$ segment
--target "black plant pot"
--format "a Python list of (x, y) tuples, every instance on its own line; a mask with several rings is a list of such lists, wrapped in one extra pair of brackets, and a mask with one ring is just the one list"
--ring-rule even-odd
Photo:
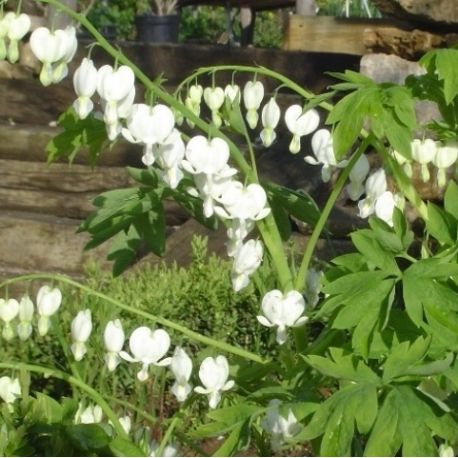
[(172, 15), (157, 16), (155, 15), (147, 15), (137, 16), (135, 20), (137, 31), (137, 41), (142, 42), (159, 43), (170, 42), (174, 43), (178, 41), (179, 21), (179, 14), (174, 14)]

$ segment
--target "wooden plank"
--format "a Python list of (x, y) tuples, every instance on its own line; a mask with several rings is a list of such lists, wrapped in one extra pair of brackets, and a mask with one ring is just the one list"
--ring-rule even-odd
[[(21, 161), (46, 162), (46, 146), (51, 139), (60, 132), (59, 128), (40, 125), (19, 124), (17, 125), (0, 125), (0, 159), (11, 159)], [(141, 147), (137, 145), (133, 145), (122, 139), (116, 143), (112, 149), (103, 151), (98, 159), (97, 164), (101, 166), (142, 166), (141, 159)], [(82, 151), (75, 156), (74, 164), (88, 164), (88, 155), (86, 151)], [(68, 163), (68, 158), (60, 158), (55, 162)]]
[(2, 253), (0, 261), (0, 272), (8, 272), (17, 269), (30, 272), (39, 271), (77, 272), (82, 270), (84, 263), (93, 257), (106, 266), (108, 265), (105, 259), (108, 247), (104, 245), (88, 252), (84, 252), (84, 247), (89, 239), (87, 234), (75, 234), (80, 221), (64, 218), (60, 218), (32, 213), (5, 211), (0, 211), (0, 252)]
[(239, 8), (242, 7), (249, 7), (255, 10), (260, 10), (277, 9), (295, 6), (296, 0), (179, 0), (180, 7), (194, 5), (224, 6), (228, 5), (231, 7)]
[[(79, 193), (57, 192), (56, 191), (11, 189), (0, 188), (0, 208), (3, 210), (12, 210), (26, 212), (42, 213), (52, 215), (59, 217), (71, 218), (80, 220), (85, 218), (96, 209), (91, 205), (91, 199), (97, 195), (97, 193), (83, 192)], [(167, 226), (179, 226), (189, 219), (189, 214), (174, 201), (164, 201), (166, 222)]]
[(323, 16), (317, 17), (294, 15), (290, 16), (285, 38), (284, 49), (289, 50), (296, 50), (320, 52), (343, 53), (353, 55), (363, 55), (367, 52), (363, 42), (364, 35), (364, 31), (368, 28), (382, 29), (390, 26), (387, 21), (372, 19), (355, 19), (339, 18)]
[(7, 188), (29, 190), (37, 190), (56, 191), (74, 193), (79, 193), (100, 192), (109, 189), (113, 189), (131, 186), (134, 182), (129, 177), (125, 168), (117, 167), (97, 167), (92, 169), (88, 166), (76, 164), (71, 165), (65, 164), (52, 164), (48, 165), (44, 163), (9, 160), (0, 160), (0, 170), (2, 170), (2, 175), (1, 186)]

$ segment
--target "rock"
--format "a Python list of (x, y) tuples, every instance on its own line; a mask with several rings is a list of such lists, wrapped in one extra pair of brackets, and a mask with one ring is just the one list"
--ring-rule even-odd
[(390, 82), (398, 84), (403, 84), (407, 76), (412, 75), (421, 75), (426, 73), (426, 71), (421, 65), (416, 62), (409, 61), (400, 57), (393, 55), (378, 53), (368, 54), (362, 57), (360, 65), (360, 70), (362, 74), (371, 78), (378, 83)]
[(415, 23), (420, 24), (424, 27), (437, 29), (441, 24), (447, 26), (451, 29), (458, 24), (458, 2), (455, 0), (373, 0), (374, 5), (384, 14)]

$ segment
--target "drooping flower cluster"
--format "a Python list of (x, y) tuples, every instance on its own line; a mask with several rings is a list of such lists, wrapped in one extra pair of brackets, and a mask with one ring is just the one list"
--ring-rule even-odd
[(52, 31), (45, 27), (40, 27), (34, 30), (30, 38), (30, 43), (31, 49), (36, 58), (42, 63), (42, 69), (40, 73), (40, 81), (45, 86), (62, 81), (68, 75), (68, 65), (73, 58), (76, 52), (78, 44), (76, 36), (76, 30), (73, 26), (69, 26), (64, 29), (59, 29)]
[[(31, 336), (33, 329), (32, 322), (34, 314), (34, 305), (29, 296), (24, 295), (19, 302), (15, 299), (11, 298), (7, 300), (0, 298), (0, 319), (3, 323), (2, 336), (5, 340), (11, 340), (17, 335), (21, 340), (25, 341)], [(52, 288), (46, 285), (38, 291), (36, 302), (36, 306), (38, 317), (37, 329), (40, 336), (46, 335), (49, 329), (51, 316), (56, 313), (60, 306), (62, 298), (59, 288)], [(13, 325), (14, 321), (18, 318), (18, 325)]]
[(16, 63), (19, 59), (19, 41), (29, 32), (31, 25), (30, 17), (26, 14), (18, 14), (14, 12), (9, 12), (4, 15), (0, 16), (0, 61), (4, 60), (6, 57), (11, 64)]
[[(455, 164), (458, 158), (458, 145), (455, 141), (441, 142), (430, 139), (415, 139), (411, 144), (412, 159), (420, 164), (421, 170), (420, 174), (423, 182), (426, 182), (430, 180), (429, 164), (433, 164), (437, 168), (436, 177), (437, 185), (441, 188), (446, 185), (446, 170), (454, 164)], [(393, 150), (393, 156), (396, 160), (403, 168), (408, 177), (412, 177), (412, 162), (397, 152)]]

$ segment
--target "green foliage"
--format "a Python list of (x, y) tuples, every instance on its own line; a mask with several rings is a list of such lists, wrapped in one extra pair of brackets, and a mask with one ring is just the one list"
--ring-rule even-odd
[(363, 127), (369, 124), (372, 133), (380, 140), (387, 140), (394, 149), (407, 158), (411, 158), (411, 144), (413, 131), (416, 127), (416, 120), (413, 97), (407, 88), (389, 83), (377, 84), (367, 77), (352, 71), (347, 71), (343, 73), (331, 73), (331, 75), (343, 81), (332, 86), (335, 91), (352, 91), (338, 102), (327, 118), (326, 123), (332, 125), (334, 129), (333, 139), (336, 157), (340, 158), (344, 156), (356, 141)]
[(143, 456), (142, 451), (130, 442), (117, 436), (111, 426), (107, 424), (74, 424), (73, 419), (79, 405), (73, 400), (65, 397), (59, 402), (52, 398), (41, 393), (37, 393), (36, 397), (30, 396), (20, 401), (16, 401), (11, 411), (5, 405), (0, 412), (0, 427), (2, 432), (0, 438), (0, 455), (5, 456)]

